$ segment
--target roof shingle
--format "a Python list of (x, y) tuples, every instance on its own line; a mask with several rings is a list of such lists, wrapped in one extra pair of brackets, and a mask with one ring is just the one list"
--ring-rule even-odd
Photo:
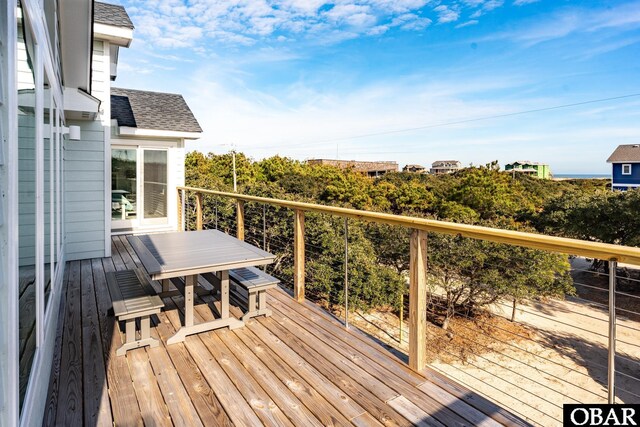
[(178, 94), (164, 93), (111, 87), (111, 118), (117, 120), (118, 126), (135, 127), (139, 129), (165, 130), (183, 132), (202, 132), (201, 127), (182, 96)]
[(128, 14), (123, 6), (99, 2), (94, 2), (94, 22), (102, 24), (133, 29), (135, 28)]
[(619, 145), (616, 149), (607, 160), (608, 163), (623, 162), (627, 161), (632, 162), (640, 162), (640, 144), (631, 144), (627, 145)]

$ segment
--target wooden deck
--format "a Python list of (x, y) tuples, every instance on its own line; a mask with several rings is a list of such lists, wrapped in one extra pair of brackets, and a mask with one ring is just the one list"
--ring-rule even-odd
[[(286, 426), (354, 425), (431, 425), (444, 426), (467, 425), (525, 425), (518, 418), (443, 376), (428, 370), (419, 375), (361, 332), (344, 328), (339, 322), (312, 303), (298, 304), (283, 289), (269, 291), (269, 303), (274, 316), (251, 320), (242, 328), (232, 331), (225, 329), (188, 337), (184, 343), (166, 346), (166, 341), (180, 323), (182, 295), (164, 299), (166, 309), (154, 319), (152, 335), (163, 342), (160, 347), (131, 350), (123, 357), (116, 357), (115, 352), (123, 340), (123, 334), (110, 312), (111, 303), (105, 280), (105, 272), (138, 267), (140, 262), (124, 237), (113, 237), (113, 257), (70, 262), (67, 266), (56, 340), (44, 425), (157, 426), (275, 425)], [(201, 297), (195, 311), (200, 319), (211, 320), (217, 302), (208, 294)], [(232, 307), (233, 315), (240, 316), (239, 308)]]

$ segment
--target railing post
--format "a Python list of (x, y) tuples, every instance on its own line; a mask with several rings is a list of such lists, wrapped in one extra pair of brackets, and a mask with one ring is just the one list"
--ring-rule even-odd
[(348, 219), (346, 216), (344, 219), (344, 240), (345, 248), (344, 271), (344, 287), (345, 309), (345, 327), (349, 329), (349, 325), (348, 312), (349, 314), (348, 299), (349, 295), (348, 290)]
[(409, 367), (415, 370), (422, 370), (426, 364), (426, 314), (427, 292), (427, 232), (420, 230), (413, 229), (410, 241), (410, 278), (409, 301)]
[(294, 217), (294, 298), (299, 302), (303, 302), (305, 297), (305, 255), (304, 232), (304, 211), (300, 210), (295, 210)]
[(203, 228), (203, 198), (202, 193), (196, 193), (196, 227), (197, 230), (202, 230)]
[(609, 327), (608, 360), (608, 404), (615, 404), (615, 366), (616, 344), (616, 301), (615, 303), (617, 265), (617, 261), (611, 260), (609, 263)]
[(177, 230), (182, 231), (183, 216), (182, 207), (183, 202), (182, 195), (182, 191), (184, 190), (178, 189), (177, 190)]
[(400, 300), (399, 327), (399, 342), (401, 347), (404, 339), (404, 333), (403, 328), (404, 318), (403, 320), (404, 314), (404, 289), (400, 296)]
[(186, 229), (186, 221), (187, 223), (186, 214), (186, 192), (183, 188), (183, 190), (181, 190), (181, 223), (180, 222), (181, 231), (185, 231)]
[(240, 240), (244, 240), (245, 236), (244, 217), (244, 201), (240, 200), (237, 200), (237, 238)]

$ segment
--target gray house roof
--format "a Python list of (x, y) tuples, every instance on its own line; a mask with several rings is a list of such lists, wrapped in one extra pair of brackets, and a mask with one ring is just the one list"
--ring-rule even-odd
[(627, 145), (619, 145), (616, 149), (607, 160), (608, 163), (626, 162), (640, 162), (640, 144), (631, 144)]
[(201, 133), (202, 129), (182, 96), (178, 94), (164, 93), (111, 87), (111, 118), (117, 120), (119, 127), (135, 127), (139, 129), (145, 129)]
[(432, 168), (445, 167), (460, 167), (461, 165), (460, 161), (454, 160), (439, 160), (432, 163)]
[(135, 28), (128, 14), (123, 6), (110, 4), (106, 3), (96, 2), (94, 4), (94, 22), (102, 24), (133, 29)]

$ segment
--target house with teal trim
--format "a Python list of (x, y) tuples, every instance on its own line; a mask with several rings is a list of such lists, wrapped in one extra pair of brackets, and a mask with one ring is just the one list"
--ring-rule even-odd
[(627, 145), (619, 145), (606, 161), (612, 165), (612, 190), (624, 191), (640, 187), (640, 144), (629, 144)]
[(549, 165), (536, 162), (532, 162), (527, 160), (523, 160), (521, 161), (517, 161), (505, 165), (505, 171), (515, 173), (523, 174), (543, 179), (551, 179), (551, 171)]

